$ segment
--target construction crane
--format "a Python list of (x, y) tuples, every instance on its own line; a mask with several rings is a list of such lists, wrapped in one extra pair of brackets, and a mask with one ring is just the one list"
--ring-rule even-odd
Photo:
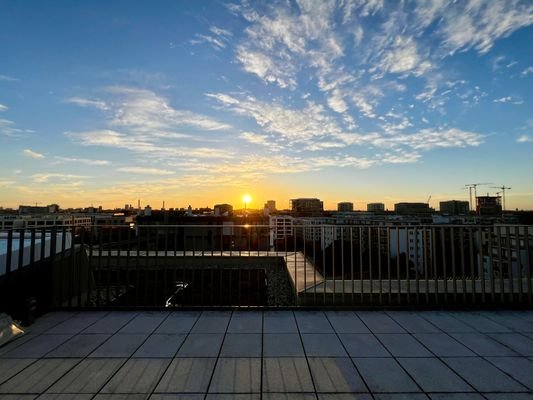
[(506, 209), (505, 196), (505, 192), (506, 190), (510, 190), (513, 188), (509, 187), (506, 187), (503, 185), (500, 187), (493, 186), (490, 188), (494, 188), (502, 190), (500, 191), (502, 192), (498, 192), (497, 195), (500, 193), (502, 194), (503, 204), (503, 211), (507, 210)]
[(429, 196), (426, 203), (429, 205), (429, 203), (431, 199), (432, 195), (429, 195)]
[(474, 195), (477, 199), (477, 186), (485, 185), (489, 185), (493, 183), (473, 183), (471, 184), (465, 184), (465, 187), (469, 189), (470, 206), (470, 210), (474, 210), (472, 202), (472, 189), (474, 189)]

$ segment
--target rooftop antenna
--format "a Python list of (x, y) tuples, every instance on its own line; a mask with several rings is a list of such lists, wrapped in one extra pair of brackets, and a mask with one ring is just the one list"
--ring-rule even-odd
[(510, 190), (513, 188), (509, 187), (505, 187), (503, 184), (501, 187), (494, 187), (494, 186), (491, 188), (501, 189), (501, 192), (496, 193), (498, 194), (500, 193), (502, 194), (503, 202), (503, 211), (507, 210), (506, 209), (505, 196), (505, 192), (506, 190)]
[(472, 189), (474, 189), (474, 195), (477, 199), (477, 186), (486, 185), (492, 184), (490, 183), (473, 183), (471, 184), (465, 184), (465, 187), (469, 189), (470, 206), (470, 210), (473, 210), (472, 195)]

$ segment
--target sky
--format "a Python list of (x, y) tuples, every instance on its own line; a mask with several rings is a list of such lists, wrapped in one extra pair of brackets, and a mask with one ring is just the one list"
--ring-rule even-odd
[(383, 202), (390, 210), (397, 201), (427, 202), (437, 209), (439, 200), (468, 200), (465, 184), (480, 183), (478, 194), (496, 194), (505, 185), (507, 209), (533, 209), (533, 1), (433, 0), (391, 1), (374, 0), (220, 1), (24, 1), (0, 0), (0, 206), (59, 203), (63, 208), (89, 206), (120, 207), (140, 201), (153, 207), (203, 207), (225, 202), (240, 208), (244, 193), (251, 196), (250, 208), (261, 208), (267, 199), (277, 200), (278, 208), (287, 208), (292, 197), (319, 197), (330, 210), (340, 201), (354, 201), (356, 209), (366, 209), (366, 202)]

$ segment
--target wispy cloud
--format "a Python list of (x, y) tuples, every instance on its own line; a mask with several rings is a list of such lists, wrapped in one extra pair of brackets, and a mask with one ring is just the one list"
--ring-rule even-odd
[(19, 79), (14, 77), (9, 76), (0, 74), (0, 81), (4, 81), (11, 82), (19, 81)]
[(103, 101), (99, 100), (88, 99), (80, 97), (70, 97), (65, 100), (65, 102), (83, 107), (90, 107), (97, 108), (97, 109), (105, 111), (109, 109), (108, 105)]
[(56, 159), (58, 163), (77, 163), (94, 166), (100, 166), (107, 165), (111, 164), (111, 162), (106, 160), (88, 159), (84, 158), (64, 157), (60, 156), (56, 156), (55, 159)]
[(521, 72), (521, 76), (526, 76), (530, 74), (533, 74), (533, 66), (530, 66), (528, 67)]
[(24, 149), (23, 152), (24, 155), (31, 158), (37, 159), (41, 159), (45, 158), (45, 155), (41, 153), (33, 151), (34, 150), (28, 149)]
[(9, 108), (8, 107), (2, 104), (0, 104), (0, 112), (5, 111)]
[(518, 143), (522, 143), (533, 142), (533, 136), (529, 135), (521, 135), (521, 136), (517, 138), (516, 142)]
[(130, 167), (121, 167), (117, 169), (118, 171), (123, 172), (135, 174), (152, 175), (160, 175), (158, 176), (167, 175), (172, 175), (176, 173), (173, 171), (163, 169), (147, 167), (138, 167), (132, 166)]
[(79, 180), (83, 180), (89, 178), (88, 176), (82, 175), (69, 174), (59, 173), (40, 173), (32, 175), (32, 177), (34, 182), (39, 183), (46, 183), (54, 180), (57, 181), (73, 181), (78, 182)]
[(509, 103), (517, 105), (523, 104), (523, 100), (520, 98), (515, 98), (511, 96), (503, 96), (505, 97), (498, 98), (493, 100), (494, 103)]

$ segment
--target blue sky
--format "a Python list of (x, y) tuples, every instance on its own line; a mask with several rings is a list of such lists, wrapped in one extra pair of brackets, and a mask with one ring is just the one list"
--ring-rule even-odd
[(353, 201), (360, 210), (369, 202), (425, 201), (431, 194), (431, 205), (437, 207), (440, 200), (467, 198), (468, 192), (461, 189), (466, 183), (493, 182), (477, 190), (493, 194), (499, 190), (489, 186), (508, 186), (507, 207), (533, 209), (533, 156), (533, 4), (529, 1), (418, 1), (342, 0), (336, 1), (226, 1), (76, 2), (0, 1), (0, 198), (0, 206), (56, 202), (66, 207), (92, 204), (113, 207), (141, 200), (156, 207), (165, 199), (167, 207), (204, 206), (224, 201), (238, 205), (243, 194), (251, 193), (255, 208), (272, 197), (284, 208), (293, 197), (321, 197), (330, 209), (339, 201)]

